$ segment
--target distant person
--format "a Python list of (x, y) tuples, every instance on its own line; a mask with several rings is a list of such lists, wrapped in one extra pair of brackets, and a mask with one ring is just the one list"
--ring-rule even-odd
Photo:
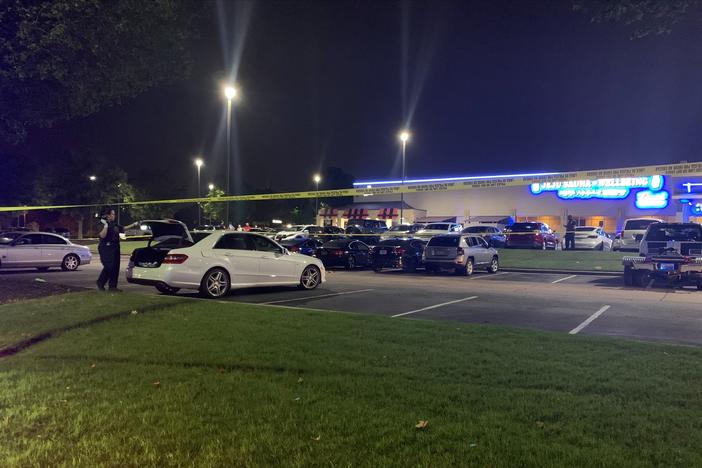
[(252, 229), (251, 228), (249, 224), (250, 223), (245, 223), (244, 228), (243, 226), (243, 231), (248, 232)]
[(243, 229), (241, 225), (239, 224), (236, 229), (236, 231), (241, 232), (243, 231)]
[(567, 223), (564, 227), (566, 228), (565, 241), (565, 245), (564, 250), (575, 250), (575, 232), (577, 224), (572, 215), (568, 215), (567, 219)]
[(117, 287), (120, 264), (120, 236), (121, 228), (115, 223), (116, 215), (113, 208), (103, 210), (100, 220), (99, 242), (98, 251), (103, 268), (97, 281), (97, 286), (99, 290), (104, 291), (106, 283), (111, 291), (120, 291)]

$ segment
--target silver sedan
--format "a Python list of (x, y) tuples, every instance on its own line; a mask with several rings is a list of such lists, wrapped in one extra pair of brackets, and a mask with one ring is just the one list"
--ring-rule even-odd
[(93, 256), (88, 247), (74, 244), (67, 239), (56, 234), (43, 232), (9, 232), (0, 233), (0, 269), (19, 268), (36, 268), (40, 270), (46, 270), (52, 267), (59, 267), (66, 271), (74, 271), (81, 265), (89, 264)]

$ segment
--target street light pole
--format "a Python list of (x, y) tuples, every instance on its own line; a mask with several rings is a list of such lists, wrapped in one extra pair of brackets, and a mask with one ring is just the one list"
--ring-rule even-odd
[[(405, 178), (405, 170), (406, 148), (406, 144), (410, 137), (410, 133), (406, 130), (404, 130), (399, 133), (399, 138), (402, 144), (402, 170), (401, 185), (404, 186)], [(404, 220), (404, 191), (401, 191), (400, 221), (399, 224), (403, 224)]]
[[(201, 179), (200, 177), (201, 173), (201, 168), (204, 164), (203, 160), (200, 158), (195, 159), (195, 164), (197, 167), (197, 198), (201, 198), (201, 187), (200, 183)], [(198, 208), (198, 226), (202, 225), (201, 224), (201, 204), (198, 200), (197, 204)]]
[[(227, 127), (226, 131), (227, 149), (226, 162), (227, 160), (226, 171), (226, 195), (231, 195), (230, 190), (230, 177), (231, 155), (231, 123), (232, 101), (237, 95), (237, 89), (232, 86), (227, 86), (224, 90), (225, 97), (227, 98)], [(230, 202), (226, 201), (226, 209), (225, 228), (228, 228), (230, 221)]]
[(317, 221), (319, 209), (319, 184), (321, 180), (321, 176), (319, 174), (315, 174), (313, 178), (314, 181), (316, 185), (315, 209), (315, 216), (314, 221), (317, 225)]

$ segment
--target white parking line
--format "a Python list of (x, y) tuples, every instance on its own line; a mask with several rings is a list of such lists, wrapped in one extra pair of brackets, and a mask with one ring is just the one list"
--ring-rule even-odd
[(469, 297), (460, 299), (430, 306), (415, 310), (394, 315), (391, 317), (394, 318), (399, 317), (424, 311), (432, 309), (465, 301), (476, 299), (479, 296), (471, 296)]
[(552, 281), (552, 284), (554, 284), (570, 279), (574, 278), (578, 275), (572, 275), (568, 276), (558, 279), (554, 281)]
[(360, 290), (349, 291), (336, 293), (325, 294), (314, 296), (309, 296), (301, 297), (290, 299), (273, 301), (258, 303), (262, 305), (277, 304), (281, 303), (299, 301), (309, 299), (314, 299), (319, 298), (336, 296), (352, 294), (372, 291), (375, 289), (364, 289)]
[(568, 333), (573, 335), (576, 334), (589, 325), (593, 321), (610, 308), (610, 305), (605, 305), (596, 312), (589, 317), (583, 322), (575, 328)]

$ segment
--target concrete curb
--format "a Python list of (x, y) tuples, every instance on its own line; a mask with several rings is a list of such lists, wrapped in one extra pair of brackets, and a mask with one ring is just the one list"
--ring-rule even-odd
[(581, 275), (604, 276), (609, 276), (616, 277), (621, 276), (624, 272), (602, 271), (582, 270), (584, 271), (575, 270), (543, 269), (519, 268), (510, 268), (500, 267), (500, 271), (509, 272), (531, 273), (544, 274), (562, 274)]

